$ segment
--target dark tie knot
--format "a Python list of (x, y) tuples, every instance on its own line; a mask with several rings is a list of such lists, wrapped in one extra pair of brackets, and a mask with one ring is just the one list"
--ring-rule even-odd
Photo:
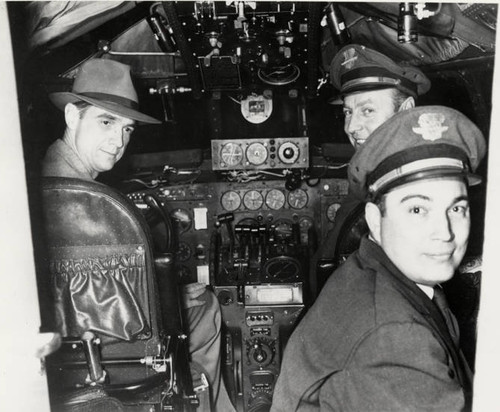
[(437, 284), (434, 288), (434, 293), (433, 298), (432, 300), (439, 309), (443, 312), (447, 311), (449, 308), (447, 300), (444, 292), (441, 286)]

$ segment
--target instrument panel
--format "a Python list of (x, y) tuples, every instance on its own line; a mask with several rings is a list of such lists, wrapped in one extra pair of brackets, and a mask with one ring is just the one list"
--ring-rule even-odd
[[(340, 203), (347, 194), (347, 179), (322, 178), (311, 186), (304, 181), (294, 190), (287, 189), (285, 179), (254, 181), (250, 183), (212, 182), (160, 187), (129, 193), (128, 197), (140, 208), (149, 213), (143, 199), (146, 194), (156, 195), (177, 228), (178, 244), (175, 264), (181, 282), (188, 283), (196, 281), (210, 283), (220, 303), (223, 321), (222, 375), (231, 400), (241, 411), (252, 411), (256, 405), (270, 405), (274, 389), (281, 366), (282, 350), (305, 308), (305, 295), (308, 290), (310, 259), (319, 244), (333, 226)], [(254, 164), (265, 158), (261, 151), (264, 144), (254, 142), (245, 150), (240, 151), (232, 145), (226, 146), (226, 161), (248, 157), (248, 148), (253, 152), (250, 158)]]
[[(291, 191), (286, 188), (284, 180), (254, 181), (250, 183), (214, 182), (160, 187), (132, 192), (126, 195), (140, 208), (146, 211), (148, 207), (143, 200), (145, 194), (155, 194), (176, 223), (179, 238), (178, 263), (183, 281), (192, 282), (198, 280), (199, 266), (209, 266), (214, 263), (210, 260), (211, 235), (221, 227), (234, 232), (238, 225), (253, 225), (273, 227), (273, 235), (278, 241), (287, 239), (298, 226), (297, 236), (303, 246), (314, 241), (313, 235), (319, 243), (333, 226), (336, 212), (342, 200), (347, 194), (347, 179), (323, 178), (313, 188), (304, 183), (298, 188)], [(277, 277), (274, 273), (281, 262), (285, 273), (297, 272), (297, 264), (291, 259), (274, 259), (265, 266), (269, 279)]]
[(307, 137), (290, 137), (286, 138), (256, 139), (232, 140), (228, 139), (220, 140), (212, 140), (212, 170), (252, 170), (273, 169), (306, 168), (309, 166), (309, 146)]

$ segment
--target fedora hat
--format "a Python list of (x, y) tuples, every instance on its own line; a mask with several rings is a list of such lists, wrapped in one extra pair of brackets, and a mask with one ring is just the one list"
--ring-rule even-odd
[(73, 84), (71, 92), (60, 92), (52, 93), (49, 97), (56, 107), (63, 110), (67, 103), (74, 103), (78, 101), (83, 101), (112, 113), (143, 123), (158, 124), (162, 122), (139, 111), (138, 97), (132, 82), (130, 71), (130, 66), (112, 60), (104, 59), (90, 59), (81, 65), (77, 72)]

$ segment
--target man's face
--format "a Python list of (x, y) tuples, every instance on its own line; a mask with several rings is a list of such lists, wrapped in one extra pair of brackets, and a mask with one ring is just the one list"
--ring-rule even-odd
[(470, 226), (469, 202), (465, 183), (457, 179), (448, 178), (418, 181), (396, 188), (387, 194), (385, 202), (386, 212), (380, 219), (380, 232), (374, 236), (393, 263), (410, 279), (417, 283), (432, 286), (450, 279), (463, 258), (466, 250)]
[(78, 118), (75, 122), (74, 133), (75, 139), (74, 143), (79, 156), (84, 164), (90, 172), (99, 173), (112, 169), (116, 162), (121, 159), (130, 139), (132, 133), (134, 129), (135, 121), (109, 112), (94, 106), (89, 106)]
[(344, 96), (344, 112), (345, 118), (344, 129), (351, 143), (356, 150), (366, 141), (373, 131), (396, 113), (393, 100), (393, 89), (382, 89), (373, 91), (359, 92)]

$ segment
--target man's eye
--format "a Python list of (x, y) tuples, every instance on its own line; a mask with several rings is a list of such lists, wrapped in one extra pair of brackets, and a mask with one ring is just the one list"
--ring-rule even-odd
[(464, 215), (467, 213), (468, 207), (466, 206), (458, 205), (451, 207), (451, 212), (455, 214)]
[(134, 128), (132, 127), (125, 127), (124, 131), (129, 134), (132, 134), (134, 130)]
[(363, 115), (368, 116), (370, 115), (375, 111), (371, 108), (364, 108), (362, 112), (363, 112)]
[(424, 208), (423, 208), (419, 206), (415, 206), (411, 207), (410, 210), (409, 210), (411, 214), (416, 214), (420, 215), (424, 213), (425, 212)]
[(104, 119), (102, 121), (101, 119), (101, 124), (104, 124), (102, 125), (107, 126), (111, 125), (111, 121)]
[(343, 115), (347, 117), (351, 115), (352, 113), (352, 111), (348, 109), (344, 109), (343, 112), (345, 114)]

